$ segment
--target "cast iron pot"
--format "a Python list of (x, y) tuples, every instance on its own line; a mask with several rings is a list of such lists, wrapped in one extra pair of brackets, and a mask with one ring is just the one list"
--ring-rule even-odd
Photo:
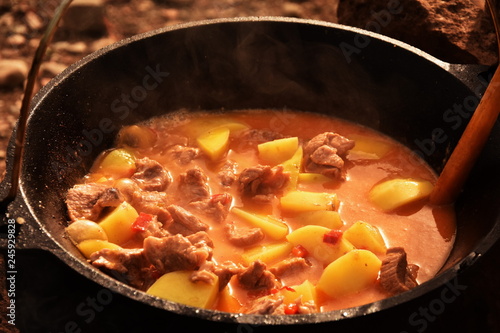
[[(499, 176), (495, 175), (500, 165), (500, 132), (497, 124), (456, 205), (458, 220), (456, 243), (448, 260), (435, 278), (410, 291), (378, 302), (344, 310), (311, 315), (273, 316), (240, 315), (197, 309), (153, 297), (127, 286), (89, 265), (64, 233), (67, 217), (64, 202), (66, 192), (86, 174), (98, 154), (111, 147), (119, 128), (177, 110), (222, 110), (263, 108), (279, 110), (286, 109), (308, 111), (340, 117), (378, 130), (398, 140), (418, 153), (439, 173), (456, 143), (487, 84), (488, 68), (444, 63), (406, 44), (369, 32), (330, 23), (288, 18), (237, 18), (190, 23), (146, 33), (117, 43), (96, 52), (71, 66), (47, 85), (34, 97), (26, 132), (27, 136), (18, 196), (10, 206), (8, 218), (24, 219), (17, 240), (18, 248), (36, 248), (50, 251), (79, 273), (103, 286), (144, 304), (162, 309), (187, 324), (186, 318), (201, 319), (206, 329), (213, 323), (235, 327), (240, 331), (284, 327), (293, 324), (333, 325), (408, 306), (448, 284), (470, 266), (496, 242), (500, 234)], [(7, 180), (12, 169), (13, 139), (8, 150)], [(10, 185), (8, 180), (1, 185), (5, 194)]]

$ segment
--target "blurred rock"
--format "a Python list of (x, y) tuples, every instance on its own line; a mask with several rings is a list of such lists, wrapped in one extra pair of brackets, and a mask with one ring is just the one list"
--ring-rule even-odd
[(0, 60), (0, 87), (10, 89), (21, 87), (26, 79), (29, 71), (28, 65), (24, 61), (20, 60)]
[(57, 42), (52, 45), (52, 48), (57, 52), (63, 52), (76, 55), (80, 54), (84, 54), (87, 50), (87, 44), (84, 42), (75, 42), (73, 43), (65, 41), (60, 41), (62, 42)]
[(90, 36), (95, 37), (107, 35), (107, 31), (105, 23), (105, 15), (104, 0), (74, 0), (67, 10), (62, 20), (62, 24), (60, 29), (73, 37)]
[(41, 64), (40, 71), (39, 75), (42, 77), (51, 78), (55, 77), (57, 75), (67, 68), (67, 66), (66, 65), (55, 62), (49, 61), (51, 62), (46, 62)]
[(488, 11), (484, 4), (484, 0), (456, 0), (452, 1), (430, 0), (340, 0), (338, 8), (338, 19), (339, 23), (375, 31), (405, 42), (423, 50), (444, 61), (455, 63), (464, 63), (469, 64), (476, 63), (488, 65), (496, 63), (497, 59), (497, 52), (494, 28)]
[(300, 17), (304, 17), (303, 9), (301, 5), (296, 3), (290, 2), (284, 2), (282, 6), (282, 9), (284, 16), (302, 18)]

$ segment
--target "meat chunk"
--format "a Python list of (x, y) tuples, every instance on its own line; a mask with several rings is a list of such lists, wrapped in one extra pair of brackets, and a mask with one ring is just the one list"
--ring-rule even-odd
[(76, 185), (68, 191), (66, 198), (66, 203), (68, 210), (69, 217), (73, 221), (80, 219), (85, 219), (93, 221), (96, 221), (106, 207), (116, 207), (125, 200), (124, 198), (118, 189), (104, 184), (94, 183), (87, 184), (80, 184)]
[(242, 265), (237, 265), (231, 261), (227, 261), (220, 264), (216, 264), (212, 261), (207, 261), (201, 266), (199, 270), (193, 273), (191, 277), (191, 281), (203, 281), (207, 283), (212, 284), (214, 279), (213, 275), (218, 276), (219, 282), (219, 290), (222, 290), (229, 282), (232, 277), (242, 271), (243, 269)]
[(284, 314), (282, 306), (283, 305), (284, 297), (282, 296), (275, 297), (273, 296), (265, 296), (257, 299), (244, 313), (251, 314), (269, 315), (274, 314), (272, 315)]
[(196, 159), (200, 154), (200, 150), (198, 148), (181, 145), (174, 145), (169, 151), (172, 157), (178, 164), (183, 165), (189, 164), (192, 160)]
[(160, 238), (165, 237), (170, 235), (168, 231), (163, 227), (163, 223), (159, 222), (156, 215), (146, 214), (141, 212), (135, 224), (139, 221), (143, 221), (138, 225), (135, 226), (137, 231), (134, 237), (135, 240), (142, 242), (146, 238), (151, 236)]
[(156, 215), (159, 221), (165, 224), (171, 221), (171, 216), (167, 209), (168, 203), (168, 198), (166, 192), (148, 191), (141, 191), (136, 193), (134, 200), (130, 203), (138, 212), (142, 212), (154, 215)]
[(289, 258), (282, 261), (278, 263), (269, 269), (271, 273), (280, 278), (284, 276), (296, 275), (302, 272), (307, 269), (311, 266), (305, 258), (299, 257), (292, 257), (294, 258)]
[(144, 255), (143, 249), (103, 249), (93, 253), (90, 257), (91, 264), (117, 279), (139, 289), (144, 290), (150, 286), (154, 281), (156, 274), (155, 270), (152, 269), (148, 261)]
[(222, 186), (228, 187), (232, 185), (236, 180), (237, 179), (236, 174), (236, 163), (230, 161), (226, 161), (226, 163), (221, 167), (219, 173), (218, 171), (218, 176), (220, 180)]
[(170, 233), (175, 234), (179, 233), (185, 236), (193, 234), (200, 231), (204, 231), (208, 230), (209, 226), (201, 221), (195, 216), (183, 208), (179, 206), (175, 205), (171, 205), (167, 207), (167, 209), (171, 216), (171, 220), (166, 227), (166, 228)]
[(243, 227), (237, 228), (231, 223), (226, 225), (226, 229), (227, 237), (228, 241), (232, 243), (233, 245), (241, 247), (246, 247), (257, 243), (263, 239), (265, 235), (260, 228), (255, 228)]
[(289, 174), (284, 172), (283, 166), (279, 165), (272, 168), (269, 166), (257, 165), (257, 166), (244, 169), (241, 173), (238, 179), (238, 188), (241, 194), (251, 198), (256, 201), (265, 203), (271, 201), (276, 195), (280, 193), (288, 183), (290, 178)]
[(355, 142), (333, 132), (325, 132), (314, 137), (304, 146), (304, 167), (306, 172), (311, 172), (320, 173), (331, 178), (342, 179), (346, 178), (343, 169), (345, 163), (344, 158), (348, 151), (354, 147)]
[(200, 168), (197, 167), (189, 170), (179, 176), (179, 182), (178, 187), (180, 195), (186, 202), (200, 201), (201, 200), (208, 199), (210, 196), (210, 190), (207, 181), (207, 177)]
[(185, 237), (179, 234), (174, 235), (161, 238), (149, 237), (144, 240), (144, 255), (153, 265), (157, 269), (160, 274), (180, 270), (196, 270), (207, 261), (211, 259), (213, 251), (213, 244), (206, 233), (200, 231), (200, 233)]
[(389, 248), (386, 253), (386, 257), (383, 259), (380, 274), (380, 284), (387, 292), (393, 295), (407, 291), (417, 286), (416, 276), (419, 267), (415, 265), (408, 265), (406, 251), (400, 247), (395, 247), (393, 248)]
[(277, 132), (271, 130), (261, 129), (249, 129), (244, 131), (239, 134), (239, 138), (242, 143), (242, 147), (238, 147), (241, 148), (246, 149), (250, 148), (255, 147), (259, 144), (270, 141), (283, 138), (283, 135)]
[(237, 278), (241, 286), (245, 289), (251, 290), (256, 289), (270, 289), (274, 288), (277, 284), (276, 278), (266, 267), (265, 263), (259, 260), (252, 262), (247, 268), (237, 274)]
[(169, 185), (171, 181), (170, 176), (168, 172), (161, 164), (154, 160), (153, 160), (146, 157), (141, 159), (136, 160), (136, 172), (132, 175), (131, 179), (135, 181), (143, 191), (162, 191), (166, 190)]
[(212, 195), (209, 199), (205, 199), (200, 201), (196, 201), (189, 203), (188, 208), (200, 213), (210, 218), (217, 223), (221, 223), (225, 221), (228, 215), (232, 200), (232, 196), (228, 193)]

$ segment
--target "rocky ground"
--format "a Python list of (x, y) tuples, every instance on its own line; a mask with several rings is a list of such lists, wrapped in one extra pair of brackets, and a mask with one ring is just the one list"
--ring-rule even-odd
[[(69, 65), (95, 50), (126, 37), (169, 25), (190, 21), (224, 17), (249, 16), (286, 16), (316, 19), (332, 22), (337, 22), (374, 30), (405, 41), (449, 62), (492, 64), (497, 62), (497, 51), (492, 25), (484, 6), (484, 0), (460, 0), (454, 1), (420, 0), (390, 1), (382, 0), (198, 0), (74, 0), (63, 21), (47, 53), (37, 80), (37, 90)], [(43, 32), (60, 0), (0, 0), (0, 180), (5, 166), (5, 148), (19, 113), (24, 84), (32, 58)], [(4, 321), (0, 317), (0, 331), (4, 332), (7, 326), (1, 326)]]

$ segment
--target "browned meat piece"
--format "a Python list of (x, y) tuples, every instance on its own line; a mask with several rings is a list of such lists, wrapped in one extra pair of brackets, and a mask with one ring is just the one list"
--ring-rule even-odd
[(193, 202), (189, 203), (188, 207), (193, 209), (198, 212), (210, 218), (217, 223), (221, 223), (225, 221), (229, 212), (230, 206), (231, 208), (232, 196), (228, 193), (219, 194), (213, 195), (208, 199)]
[(242, 271), (237, 274), (237, 277), (240, 285), (245, 289), (251, 290), (256, 289), (271, 289), (275, 287), (277, 283), (276, 277), (267, 269), (265, 263), (258, 260), (249, 265), (249, 266)]
[(191, 279), (192, 281), (196, 281), (200, 280), (204, 281), (208, 283), (213, 279), (213, 275), (208, 273), (212, 273), (218, 276), (219, 280), (219, 290), (222, 290), (229, 282), (232, 277), (242, 271), (244, 267), (240, 265), (237, 265), (231, 261), (227, 261), (220, 264), (216, 264), (212, 261), (206, 261), (200, 268), (200, 269), (192, 274)]
[(66, 198), (66, 203), (68, 210), (69, 217), (73, 221), (80, 219), (85, 219), (95, 221), (98, 219), (102, 211), (107, 207), (116, 207), (125, 200), (123, 196), (118, 189), (104, 184), (94, 183), (90, 183), (88, 184), (80, 184), (76, 185), (68, 191)]
[(249, 129), (242, 132), (239, 136), (242, 142), (244, 142), (248, 145), (256, 146), (258, 144), (283, 138), (283, 135), (277, 132), (271, 130), (261, 129)]
[(386, 253), (386, 257), (383, 259), (380, 274), (380, 284), (387, 292), (393, 295), (407, 291), (417, 286), (418, 284), (416, 280), (417, 270), (418, 266), (414, 265), (408, 265), (406, 251), (401, 247), (395, 247), (393, 248), (389, 248)]
[(283, 296), (276, 297), (272, 296), (265, 296), (259, 298), (253, 302), (252, 306), (245, 311), (245, 313), (249, 314), (272, 315), (284, 314), (283, 304), (284, 298)]
[(237, 228), (231, 223), (226, 225), (227, 238), (232, 244), (236, 246), (243, 247), (249, 246), (257, 243), (263, 239), (265, 235), (260, 228), (253, 228), (243, 227)]
[(181, 145), (176, 145), (171, 148), (169, 152), (171, 153), (172, 157), (177, 163), (181, 165), (185, 165), (189, 163), (200, 155), (200, 151), (198, 148), (185, 146)]
[(166, 228), (170, 233), (175, 234), (179, 233), (185, 236), (193, 234), (200, 231), (204, 231), (208, 230), (209, 226), (201, 221), (195, 216), (183, 208), (179, 206), (175, 205), (171, 205), (167, 207), (167, 209), (171, 216), (172, 220), (167, 224)]
[(272, 168), (269, 166), (257, 165), (257, 166), (244, 169), (241, 173), (238, 179), (238, 185), (240, 193), (245, 196), (249, 197), (256, 201), (265, 203), (273, 199), (275, 195), (279, 194), (288, 183), (290, 178), (289, 174), (283, 172), (283, 166), (279, 165)]
[(169, 185), (171, 181), (170, 176), (168, 172), (161, 164), (154, 160), (150, 159), (148, 157), (136, 160), (136, 172), (132, 175), (131, 179), (135, 181), (143, 191), (162, 191), (166, 190)]
[(124, 178), (117, 180), (114, 185), (121, 193), (124, 197), (127, 202), (131, 203), (140, 201), (142, 192), (141, 188), (140, 188), (136, 182), (129, 178)]
[(156, 215), (159, 221), (165, 224), (171, 221), (171, 216), (167, 209), (168, 203), (168, 198), (166, 192), (146, 191), (141, 191), (136, 194), (140, 195), (134, 199), (130, 204), (139, 212), (142, 212), (154, 215)]
[(227, 161), (221, 168), (218, 174), (218, 176), (221, 182), (221, 185), (228, 187), (232, 185), (236, 180), (236, 163), (229, 161)]
[(200, 168), (193, 168), (184, 173), (180, 175), (179, 180), (178, 188), (181, 196), (185, 201), (189, 202), (198, 201), (210, 198), (210, 190), (207, 181), (207, 177)]
[(150, 267), (151, 266), (144, 255), (143, 249), (103, 249), (93, 253), (90, 258), (92, 265), (98, 268), (115, 278), (141, 290), (147, 289), (154, 281), (156, 274), (155, 270)]
[[(145, 215), (142, 211), (138, 219), (142, 217), (142, 218), (146, 220), (138, 225), (135, 225), (136, 233), (134, 237), (136, 241), (142, 241), (146, 238), (151, 236), (160, 238), (165, 237), (170, 235), (168, 231), (163, 227), (163, 223), (159, 222), (156, 215), (146, 214)], [(147, 218), (143, 217), (147, 215)]]
[(208, 236), (204, 233), (195, 237), (185, 237), (179, 234), (174, 235), (161, 238), (149, 237), (144, 240), (144, 255), (154, 266), (160, 274), (180, 270), (196, 270), (212, 257), (212, 242), (207, 242)]
[(330, 132), (325, 132), (314, 137), (304, 146), (304, 167), (306, 172), (311, 172), (320, 173), (331, 178), (344, 179), (345, 175), (343, 171), (344, 163), (344, 158), (348, 151), (354, 147), (355, 142), (344, 137), (336, 133)]
[(310, 263), (306, 259), (299, 257), (292, 257), (294, 258), (289, 258), (282, 261), (278, 263), (269, 269), (271, 273), (280, 278), (284, 276), (295, 275), (305, 270), (306, 269), (310, 268)]

